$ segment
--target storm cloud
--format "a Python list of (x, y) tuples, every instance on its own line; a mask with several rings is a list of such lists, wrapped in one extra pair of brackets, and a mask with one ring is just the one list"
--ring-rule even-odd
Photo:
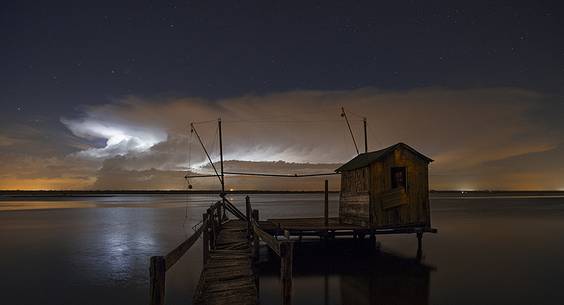
[[(450, 89), (446, 88), (424, 88), (401, 91), (384, 91), (370, 88), (348, 91), (295, 91), (212, 100), (198, 98), (170, 97), (143, 98), (130, 96), (102, 106), (85, 107), (83, 112), (61, 120), (81, 147), (70, 154), (50, 157), (61, 160), (70, 156), (97, 169), (87, 173), (94, 182), (84, 188), (108, 189), (177, 189), (185, 187), (184, 172), (210, 174), (210, 166), (189, 126), (192, 121), (215, 162), (218, 158), (217, 119), (221, 117), (223, 126), (224, 154), (230, 169), (238, 171), (284, 173), (288, 174), (331, 171), (354, 156), (356, 152), (344, 121), (340, 116), (340, 107), (345, 106), (361, 152), (363, 150), (362, 117), (368, 118), (368, 150), (380, 149), (398, 142), (407, 143), (435, 160), (431, 167), (431, 187), (442, 189), (495, 189), (564, 188), (564, 170), (549, 164), (564, 161), (564, 157), (556, 152), (563, 150), (562, 130), (557, 116), (550, 120), (538, 120), (538, 112), (550, 112), (555, 102), (546, 102), (547, 97), (539, 93), (515, 88)], [(282, 180), (237, 177), (226, 179), (234, 189), (322, 189), (321, 177), (308, 183)], [(212, 178), (193, 183), (200, 189), (217, 188), (217, 181)], [(15, 140), (4, 137), (1, 142), (4, 148)], [(528, 163), (526, 169), (513, 163)], [(334, 186), (339, 179), (332, 178)], [(536, 170), (545, 167), (545, 172)]]

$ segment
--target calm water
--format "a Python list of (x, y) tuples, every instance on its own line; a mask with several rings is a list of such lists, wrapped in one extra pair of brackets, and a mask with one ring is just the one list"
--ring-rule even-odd
[[(416, 262), (416, 237), (409, 235), (378, 236), (382, 246), (380, 252), (370, 253), (359, 245), (344, 241), (334, 245), (328, 251), (317, 243), (304, 243), (299, 246), (295, 257), (294, 304), (563, 304), (564, 293), (564, 197), (522, 196), (487, 197), (470, 198), (436, 197), (431, 201), (433, 226), (439, 229), (439, 234), (425, 234), (423, 241), (423, 260)], [(148, 263), (150, 255), (164, 255), (192, 232), (191, 227), (199, 221), (205, 208), (215, 200), (216, 196), (154, 195), (120, 195), (111, 197), (0, 199), (0, 291), (3, 300), (10, 304), (146, 304), (148, 300)], [(261, 217), (322, 216), (322, 194), (317, 194), (251, 195), (253, 207), (259, 209)], [(167, 300), (169, 304), (189, 304), (198, 279), (201, 266), (201, 247), (198, 243), (167, 275)], [(278, 262), (264, 251), (261, 260), (261, 296), (264, 304), (280, 304), (279, 284), (277, 278)], [(331, 195), (331, 215), (337, 213), (338, 195)], [(233, 196), (233, 201), (242, 204), (242, 196)]]

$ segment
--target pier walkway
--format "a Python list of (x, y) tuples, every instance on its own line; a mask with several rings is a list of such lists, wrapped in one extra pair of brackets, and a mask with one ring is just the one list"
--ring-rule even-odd
[(238, 305), (252, 305), (257, 304), (257, 280), (253, 265), (252, 249), (248, 237), (249, 235), (247, 223), (241, 220), (230, 220), (222, 224), (215, 241), (215, 247), (210, 251), (208, 259), (205, 263), (194, 299), (194, 304), (201, 305), (223, 304)]
[[(248, 196), (246, 202), (246, 214), (244, 214), (226, 199), (213, 204), (202, 216), (202, 221), (194, 227), (194, 234), (188, 238), (165, 256), (152, 256), (150, 262), (150, 305), (164, 305), (166, 288), (165, 284), (167, 271), (202, 237), (203, 261), (202, 271), (191, 303), (198, 305), (214, 305), (219, 304), (242, 305), (255, 305), (259, 303), (259, 278), (254, 265), (258, 257), (261, 242), (280, 258), (280, 275), (282, 304), (287, 305), (291, 304), (292, 288), (292, 271), (293, 241), (284, 239), (280, 240), (261, 229), (258, 223), (258, 210), (252, 210)], [(226, 210), (237, 218), (229, 220), (226, 216)]]

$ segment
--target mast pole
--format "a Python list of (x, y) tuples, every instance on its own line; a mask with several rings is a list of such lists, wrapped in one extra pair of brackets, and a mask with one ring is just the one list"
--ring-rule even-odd
[(365, 116), (363, 119), (364, 135), (365, 152), (366, 153), (368, 152), (367, 135), (367, 119)]
[(344, 116), (347, 125), (354, 144), (357, 154), (358, 156), (359, 152), (357, 144), (353, 133), (349, 122), (348, 118), (344, 109), (344, 107), (341, 107), (342, 112), (341, 115), (343, 118)]
[(225, 200), (224, 195), (225, 195), (224, 166), (223, 154), (222, 133), (222, 122), (220, 117), (218, 120), (219, 142), (220, 156), (220, 161), (221, 181), (221, 185), (223, 210), (225, 214)]
[(218, 172), (211, 158), (211, 157), (207, 151), (207, 150), (200, 137), (193, 123), (191, 123), (190, 126), (191, 126), (191, 130), (193, 130), (196, 135), (198, 140), (204, 151), (204, 152), (208, 159), (210, 163), (210, 164), (214, 170), (218, 179), (219, 179), (221, 183), (223, 183), (222, 180), (220, 173), (218, 173)]

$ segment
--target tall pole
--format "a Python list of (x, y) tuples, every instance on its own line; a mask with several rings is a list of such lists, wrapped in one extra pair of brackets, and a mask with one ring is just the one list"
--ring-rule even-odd
[(224, 166), (223, 155), (222, 134), (222, 122), (220, 117), (218, 120), (219, 139), (220, 159), (221, 182), (222, 199), (223, 209), (225, 213), (225, 201), (224, 194), (225, 196)]
[(328, 214), (329, 209), (328, 200), (328, 181), (326, 178), (325, 182), (324, 197), (324, 224), (326, 228), (328, 225)]
[(365, 149), (365, 153), (369, 152), (368, 151), (367, 138), (367, 120), (365, 116), (363, 119), (364, 135)]
[(221, 175), (218, 172), (211, 158), (197, 131), (193, 123), (191, 123), (191, 130), (196, 134), (197, 138), (203, 149), (205, 154), (207, 157), (211, 165), (215, 172), (217, 177), (223, 185), (223, 180)]
[(341, 107), (342, 112), (341, 115), (343, 118), (344, 116), (347, 125), (355, 147), (358, 156), (359, 152), (358, 147), (351, 128), (348, 118), (344, 109), (344, 107)]

